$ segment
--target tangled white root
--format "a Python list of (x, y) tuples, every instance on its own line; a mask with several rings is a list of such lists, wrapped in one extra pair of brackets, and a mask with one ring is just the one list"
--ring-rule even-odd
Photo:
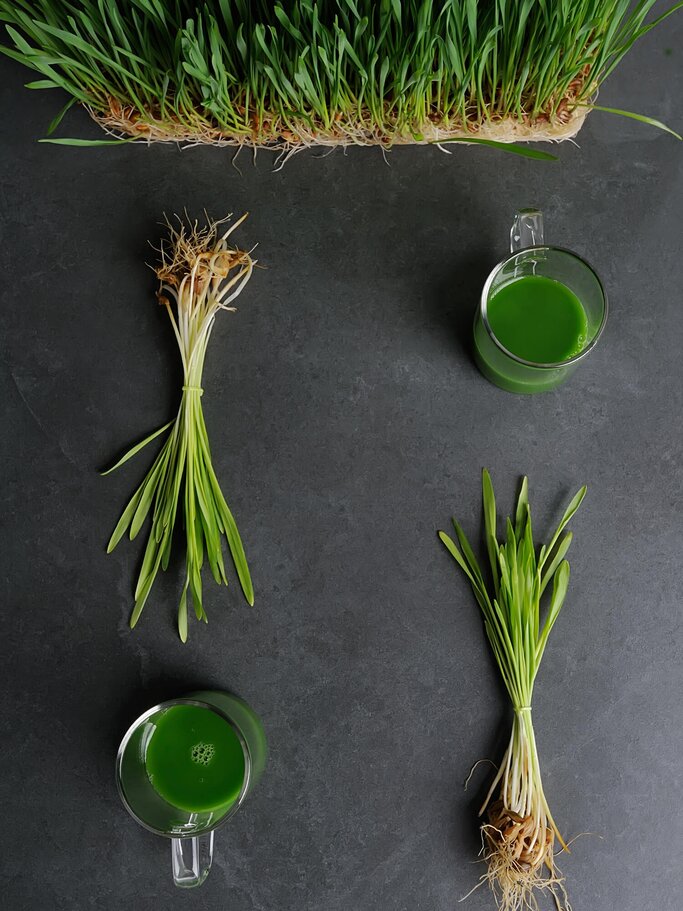
[(551, 826), (543, 823), (539, 826), (532, 816), (523, 817), (504, 806), (500, 798), (488, 808), (488, 822), (482, 825), (482, 855), (487, 864), (487, 870), (481, 881), (489, 883), (500, 911), (538, 911), (539, 905), (536, 897), (539, 892), (551, 895), (558, 911), (571, 911), (562, 878), (554, 862), (555, 835)]
[(476, 888), (487, 882), (491, 888), (500, 911), (540, 911), (536, 895), (544, 893), (551, 896), (558, 911), (571, 911), (562, 878), (554, 862), (555, 837), (563, 849), (568, 850), (551, 815), (544, 793), (531, 715), (531, 706), (516, 707), (509, 744), (479, 814), (486, 813), (487, 821), (481, 825), (482, 845), (481, 855), (486, 862), (487, 868)]

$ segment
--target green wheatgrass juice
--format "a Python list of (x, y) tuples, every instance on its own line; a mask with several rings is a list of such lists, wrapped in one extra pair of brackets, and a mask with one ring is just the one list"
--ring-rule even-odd
[(192, 705), (177, 705), (169, 708), (154, 722), (155, 728), (148, 745), (145, 760), (147, 774), (155, 791), (171, 805), (187, 812), (213, 812), (225, 810), (236, 801), (242, 788), (245, 772), (245, 763), (242, 745), (232, 726), (219, 715), (205, 707)]
[(544, 276), (531, 275), (522, 277), (500, 287), (488, 301), (488, 320), (494, 335), (505, 348), (519, 358), (539, 364), (550, 364), (564, 361), (580, 353), (585, 345), (587, 337), (587, 317), (580, 300), (567, 286), (558, 281)]

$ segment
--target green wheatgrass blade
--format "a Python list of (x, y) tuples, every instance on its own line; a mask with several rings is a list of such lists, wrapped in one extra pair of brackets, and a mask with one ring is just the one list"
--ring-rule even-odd
[(130, 622), (130, 627), (134, 628), (139, 619), (148, 597), (160, 566), (162, 550), (155, 540), (150, 536), (135, 594), (135, 603)]
[(187, 580), (184, 586), (179, 604), (178, 615), (178, 630), (180, 639), (184, 644), (187, 640), (188, 632), (187, 597), (188, 583)]
[(66, 114), (76, 102), (77, 99), (71, 98), (64, 106), (51, 122), (46, 130), (47, 136), (50, 136), (56, 129), (59, 125)]
[(188, 591), (198, 620), (208, 621), (203, 602), (202, 567), (206, 557), (216, 584), (227, 583), (221, 545), (221, 532), (225, 534), (247, 602), (253, 604), (253, 587), (241, 539), (214, 472), (201, 405), (203, 364), (216, 314), (227, 307), (240, 294), (251, 275), (254, 263), (249, 254), (233, 247), (227, 239), (243, 218), (224, 231), (221, 222), (213, 222), (201, 230), (196, 223), (188, 228), (180, 218), (177, 227), (169, 226), (170, 242), (161, 248), (162, 261), (157, 271), (161, 284), (158, 301), (166, 307), (180, 351), (185, 375), (178, 417), (153, 433), (129, 450), (109, 471), (116, 469), (161, 433), (172, 428), (149, 472), (127, 505), (109, 541), (110, 551), (127, 531), (133, 540), (151, 515), (151, 525), (135, 590), (135, 603), (130, 622), (135, 627), (147, 602), (159, 569), (165, 571), (169, 565), (176, 521), (181, 519), (185, 529), (186, 579), (178, 610), (178, 635), (185, 642), (188, 634)]
[(481, 590), (485, 590), (485, 585), (482, 572), (481, 571), (477, 559), (465, 534), (458, 522), (453, 518), (453, 523), (461, 550), (469, 567)]
[(32, 90), (40, 90), (57, 88), (61, 87), (58, 84), (48, 79), (38, 80), (23, 84), (25, 88)]
[(204, 537), (200, 511), (195, 513), (194, 528), (194, 535), (196, 543), (195, 549), (196, 555), (196, 564), (199, 570), (203, 567), (204, 559)]
[(497, 596), (498, 590), (498, 547), (496, 538), (497, 530), (496, 505), (494, 491), (488, 471), (484, 469), (482, 475), (482, 490), (487, 550), (494, 582), (494, 590)]
[(110, 140), (90, 140), (75, 138), (43, 138), (38, 140), (39, 143), (77, 147), (94, 147), (115, 146), (136, 141), (134, 137), (125, 138)]
[(211, 459), (208, 447), (208, 440), (204, 427), (204, 432), (199, 438), (206, 463), (206, 475), (213, 493), (214, 505), (221, 522), (240, 583), (247, 602), (252, 606), (254, 602), (254, 590), (240, 535), (231, 512), (224, 498), (211, 464)]
[(161, 569), (165, 572), (167, 569), (170, 561), (170, 557), (172, 548), (173, 538), (172, 530), (173, 526), (166, 528), (162, 537), (159, 541), (163, 546), (162, 551)]
[(139, 599), (141, 593), (149, 581), (151, 576), (153, 578), (156, 574), (157, 555), (163, 555), (163, 549), (151, 534), (148, 538), (144, 553), (141, 567), (138, 575), (138, 579), (134, 593), (136, 601)]
[(519, 541), (527, 524), (529, 506), (528, 497), (528, 479), (524, 476), (522, 483), (517, 505), (515, 520), (515, 532), (517, 540)]
[(592, 110), (596, 110), (621, 116), (655, 127), (673, 136), (679, 140), (683, 141), (683, 136), (657, 119), (633, 112), (592, 104), (584, 106)]
[(459, 565), (470, 581), (473, 588), (479, 588), (479, 582), (472, 573), (468, 564), (449, 535), (442, 531), (438, 532), (439, 537)]
[(202, 463), (198, 461), (195, 470), (195, 490), (200, 518), (207, 542), (210, 537), (214, 539), (218, 536), (218, 530), (215, 522), (213, 509), (209, 508), (209, 499), (211, 496), (211, 487), (206, 476)]
[[(194, 5), (136, 0), (122, 3), (63, 0), (0, 0), (0, 20), (6, 23), (0, 50), (83, 104), (105, 131), (145, 142), (160, 140), (265, 145), (285, 150), (316, 144), (379, 144), (384, 148), (402, 142), (465, 142), (545, 161), (555, 156), (519, 145), (527, 138), (567, 139), (580, 128), (583, 117), (600, 87), (636, 43), (683, 4), (666, 2), (661, 13), (652, 0), (562, 0), (500, 0), (494, 3), (457, 0), (324, 0), (295, 3), (212, 0)], [(634, 118), (661, 128), (660, 122), (638, 115)], [(60, 145), (81, 144), (75, 140), (51, 140)]]
[[(157, 492), (157, 485), (159, 473), (158, 470), (149, 475), (144, 485), (141, 497), (131, 523), (129, 531), (129, 539), (132, 541), (136, 538), (146, 519)], [(156, 536), (151, 535), (150, 539), (157, 543)]]
[(220, 533), (216, 524), (213, 512), (209, 513), (208, 505), (205, 510), (203, 506), (200, 511), (199, 518), (205, 543), (206, 550), (206, 554), (215, 582), (220, 585), (224, 580), (224, 573), (221, 574), (220, 566), (222, 562)]
[(441, 140), (433, 140), (431, 144), (442, 145), (456, 143), (461, 143), (484, 146), (531, 159), (546, 161), (557, 161), (559, 157), (545, 151), (529, 148), (516, 143), (511, 143), (473, 137), (454, 137)]
[(220, 504), (225, 532), (233, 562), (245, 597), (251, 607), (254, 603), (254, 589), (241, 538), (232, 514), (224, 500), (221, 499)]
[(550, 542), (544, 550), (544, 558), (539, 560), (539, 569), (542, 569), (548, 557), (552, 552), (563, 530), (580, 506), (588, 489), (584, 486), (579, 490), (570, 503), (562, 517), (558, 526)]
[[(125, 533), (128, 531), (132, 521), (137, 513), (138, 508), (148, 486), (150, 477), (155, 475), (161, 467), (164, 460), (164, 455), (166, 448), (165, 446), (157, 456), (150, 471), (137, 490), (129, 502), (112, 534), (107, 547), (107, 553), (111, 553)], [(155, 436), (162, 431), (158, 431), (153, 435)], [(124, 459), (124, 460), (130, 456), (130, 452)], [(108, 471), (115, 470), (113, 468)]]
[(202, 599), (202, 587), (200, 570), (194, 562), (189, 568), (189, 583), (196, 617), (199, 620), (203, 619), (204, 615)]
[(564, 560), (560, 565), (554, 578), (553, 589), (550, 605), (547, 616), (536, 647), (536, 662), (539, 663), (543, 653), (550, 632), (564, 603), (568, 587), (570, 574), (570, 567), (568, 561)]
[(543, 594), (549, 582), (553, 577), (556, 571), (568, 552), (573, 538), (573, 532), (567, 532), (567, 534), (560, 540), (556, 549), (555, 554), (550, 564), (543, 574), (540, 583), (540, 594)]
[[(549, 635), (566, 600), (571, 569), (565, 558), (573, 537), (570, 532), (560, 538), (562, 531), (578, 509), (587, 491), (582, 487), (569, 504), (549, 545), (542, 548), (537, 560), (533, 541), (527, 479), (523, 480), (514, 518), (507, 518), (505, 542), (497, 542), (495, 497), (489, 473), (482, 472), (482, 496), (486, 542), (493, 579), (487, 587), (465, 533), (454, 519), (460, 549), (445, 532), (438, 532), (441, 540), (467, 578), (483, 615), (485, 632), (515, 713), (509, 744), (480, 812), (488, 815), (482, 826), (483, 853), (488, 866), (483, 878), (489, 882), (502, 910), (536, 907), (535, 890), (551, 892), (560, 908), (566, 895), (554, 858), (554, 838), (564, 850), (566, 846), (552, 817), (544, 793), (531, 714), (532, 694)], [(544, 622), (540, 629), (541, 595), (552, 579), (553, 585)]]
[(114, 471), (135, 455), (150, 442), (170, 427), (175, 422), (172, 420), (155, 431), (143, 440), (136, 444), (110, 468), (100, 474), (106, 476)]
[(164, 530), (168, 525), (173, 528), (180, 499), (180, 494), (185, 468), (185, 463), (187, 451), (187, 435), (182, 430), (184, 422), (178, 418), (171, 439), (170, 463), (172, 470), (168, 472), (161, 493), (162, 506), (157, 520)]
[(143, 493), (144, 485), (144, 481), (129, 502), (121, 516), (112, 534), (107, 546), (107, 553), (111, 553), (128, 530), (129, 526)]

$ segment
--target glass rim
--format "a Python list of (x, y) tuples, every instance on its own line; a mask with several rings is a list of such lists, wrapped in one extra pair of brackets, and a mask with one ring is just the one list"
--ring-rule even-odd
[[(594, 348), (601, 336), (606, 325), (609, 309), (608, 297), (599, 275), (592, 265), (583, 257), (566, 248), (545, 244), (541, 244), (523, 248), (512, 253), (498, 263), (491, 271), (487, 278), (481, 293), (480, 310), (484, 326), (489, 336), (493, 342), (505, 355), (518, 363), (528, 367), (540, 370), (556, 369), (570, 366), (585, 358), (590, 351)], [(555, 251), (576, 259), (591, 272), (596, 280), (602, 296), (603, 304), (602, 318), (596, 333), (588, 344), (577, 354), (565, 360), (554, 362), (536, 362), (522, 358), (505, 347), (495, 334), (488, 319), (488, 305), (490, 288), (496, 275), (509, 263), (521, 255), (532, 251)]]
[[(117, 789), (120, 799), (130, 816), (141, 826), (154, 834), (171, 839), (183, 839), (195, 837), (214, 831), (228, 821), (241, 806), (248, 792), (251, 781), (252, 765), (251, 752), (244, 736), (238, 726), (220, 709), (205, 701), (188, 697), (169, 700), (159, 703), (143, 712), (129, 727), (121, 740), (117, 751), (115, 773)], [(191, 705), (207, 709), (228, 723), (236, 735), (242, 748), (245, 764), (244, 780), (238, 796), (225, 813), (215, 824), (194, 832), (173, 834), (156, 828), (145, 821), (134, 811), (129, 802), (122, 783), (121, 769), (123, 757), (133, 735), (139, 727), (160, 711), (163, 711), (178, 705)], [(161, 800), (165, 799), (158, 795)], [(187, 813), (191, 811), (180, 811)]]

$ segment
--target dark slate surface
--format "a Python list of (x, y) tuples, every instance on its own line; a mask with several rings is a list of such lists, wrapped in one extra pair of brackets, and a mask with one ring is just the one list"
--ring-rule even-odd
[[(268, 155), (238, 158), (239, 174), (226, 151), (167, 147), (76, 150), (35, 144), (61, 102), (54, 94), (23, 91), (26, 72), (6, 61), (1, 67), (2, 459), (2, 706), (3, 906), (13, 911), (188, 908), (197, 911), (447, 911), (477, 881), (475, 795), (461, 785), (474, 759), (500, 755), (510, 722), (470, 593), (435, 538), (453, 511), (477, 534), (481, 465), (490, 467), (503, 508), (509, 506), (520, 474), (529, 473), (537, 531), (546, 533), (573, 489), (586, 482), (590, 493), (575, 523), (570, 598), (549, 645), (536, 696), (535, 715), (548, 797), (565, 834), (589, 832), (562, 863), (576, 910), (677, 908), (682, 888), (681, 697), (681, 411), (683, 146), (661, 132), (606, 115), (593, 115), (575, 146), (560, 147), (560, 164), (544, 165), (485, 150), (402, 149), (385, 162), (378, 151), (297, 155), (277, 174)], [(153, 299), (154, 282), (144, 263), (161, 214), (185, 208), (194, 213), (252, 212), (239, 239), (258, 246), (261, 263), (235, 315), (222, 318), (209, 348), (204, 401), (219, 476), (242, 529), (257, 587), (256, 609), (247, 609), (236, 589), (207, 588), (208, 628), (194, 624), (183, 648), (172, 625), (180, 574), (170, 572), (157, 589), (135, 634), (126, 629), (138, 546), (127, 545), (106, 558), (103, 545), (148, 456), (104, 480), (96, 472), (128, 444), (167, 419), (178, 397), (179, 367), (168, 325)], [(271, 744), (270, 766), (254, 798), (219, 836), (214, 870), (203, 889), (182, 894), (171, 885), (168, 845), (137, 827), (120, 807), (112, 779), (116, 744), (129, 721), (147, 705), (199, 685), (234, 688), (262, 714)], [(504, 250), (511, 212), (530, 203), (545, 209), (549, 240), (577, 249), (597, 266), (611, 295), (612, 315), (603, 341), (568, 387), (531, 400), (500, 392), (478, 376), (467, 351), (471, 315), (483, 278)], [(601, 95), (602, 103), (638, 110), (683, 127), (683, 15), (639, 47)], [(97, 135), (85, 116), (72, 111), (64, 132)], [(493, 906), (483, 889), (464, 905), (473, 911)]]

